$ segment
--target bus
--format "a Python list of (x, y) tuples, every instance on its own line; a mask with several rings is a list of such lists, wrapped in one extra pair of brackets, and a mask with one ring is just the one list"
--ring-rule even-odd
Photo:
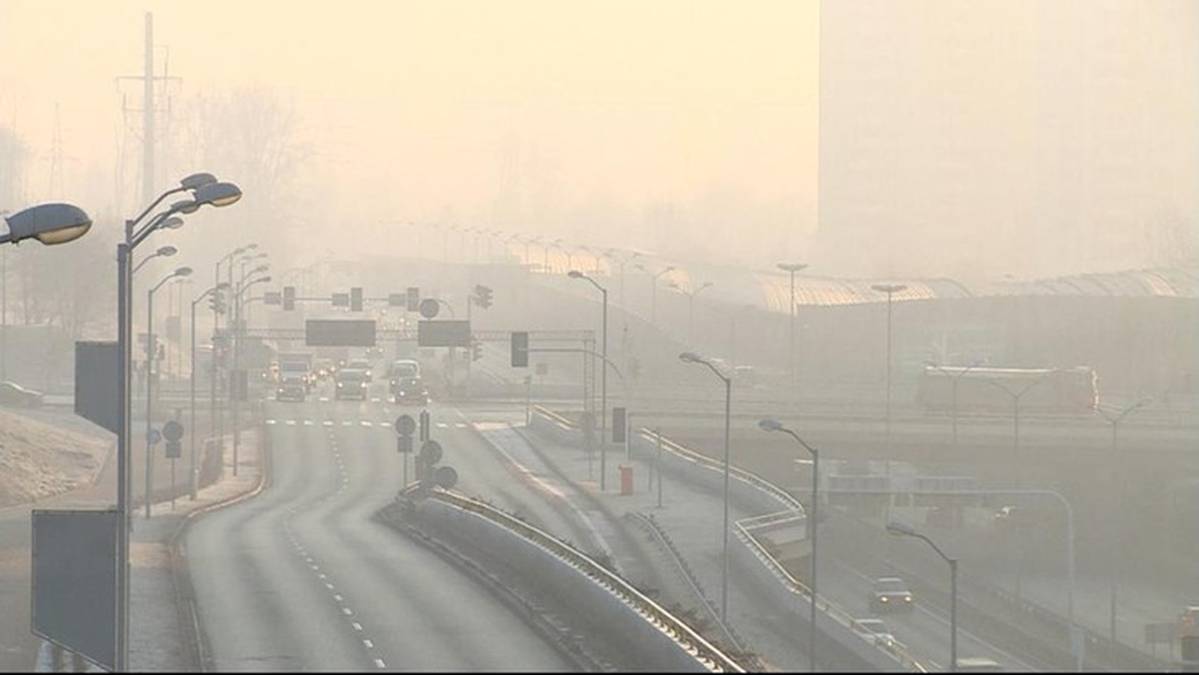
[(1097, 375), (1092, 368), (1084, 366), (1069, 368), (1041, 369), (945, 366), (927, 365), (922, 371), (916, 393), (917, 403), (929, 411), (945, 412), (953, 409), (954, 385), (956, 381), (957, 408), (958, 412), (1007, 412), (1012, 410), (1014, 397), (1018, 395), (1021, 411), (1068, 414), (1086, 414), (1094, 412), (1098, 404)]

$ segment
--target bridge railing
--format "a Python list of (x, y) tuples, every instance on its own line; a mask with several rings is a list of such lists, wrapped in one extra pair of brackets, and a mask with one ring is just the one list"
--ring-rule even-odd
[(692, 628), (643, 594), (630, 584), (583, 553), (567, 545), (551, 535), (485, 503), (456, 493), (436, 489), (429, 494), (432, 498), (476, 514), (515, 533), (526, 540), (569, 564), (596, 583), (602, 586), (676, 642), (680, 647), (712, 672), (746, 672), (739, 664), (697, 633)]

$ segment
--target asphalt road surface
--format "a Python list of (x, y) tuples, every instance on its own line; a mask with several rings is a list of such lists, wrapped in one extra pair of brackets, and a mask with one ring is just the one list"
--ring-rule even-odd
[[(265, 411), (273, 446), (270, 484), (258, 497), (205, 517), (190, 530), (185, 543), (209, 667), (219, 670), (573, 670), (573, 666), (483, 587), (436, 556), (371, 517), (392, 500), (400, 486), (403, 469), (390, 425), (398, 410), (383, 401), (322, 401), (317, 396), (304, 403), (267, 403)], [(461, 428), (443, 421), (442, 431)]]

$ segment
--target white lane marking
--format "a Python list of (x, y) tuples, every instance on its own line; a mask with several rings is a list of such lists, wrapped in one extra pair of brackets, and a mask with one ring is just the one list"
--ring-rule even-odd
[(342, 607), (342, 611), (344, 615), (349, 616), (353, 614), (352, 610), (348, 608), (344, 607)]
[(323, 579), (321, 580), (327, 579), (327, 575), (323, 573), (319, 573), (321, 574), (318, 574), (318, 578)]
[(362, 641), (364, 645), (367, 649), (372, 649), (374, 646), (372, 641), (368, 639), (363, 639)]
[(292, 419), (290, 420), (286, 420), (285, 424), (289, 426), (295, 426), (296, 424), (296, 420)]
[(435, 427), (442, 428), (447, 428), (448, 424), (444, 422), (438, 422), (434, 424), (437, 426)]
[(360, 421), (361, 426), (366, 427), (371, 427), (372, 425), (373, 424), (369, 421), (364, 420)]
[(311, 420), (306, 420), (303, 420), (303, 425), (306, 426), (313, 426), (314, 422)]
[(340, 603), (343, 599), (343, 595), (342, 597), (340, 594), (334, 594), (334, 600)]
[(278, 422), (274, 419), (267, 419), (266, 421), (265, 419), (265, 424), (270, 425), (274, 425)]
[(356, 622), (352, 622), (352, 627), (357, 631), (362, 631), (363, 629), (362, 625), (360, 623)]
[(352, 426), (352, 421), (347, 420), (342, 422), (342, 426)]
[(322, 422), (323, 426), (329, 427), (333, 426), (334, 422), (331, 420), (326, 420)]
[(319, 398), (320, 403), (321, 402), (328, 402), (330, 398), (326, 397), (323, 396)]
[(375, 403), (379, 403), (381, 398), (375, 397), (371, 399), (371, 402)]
[(374, 658), (374, 663), (378, 669), (386, 669), (386, 664), (382, 659)]
[(461, 429), (466, 428), (469, 426), (467, 423), (461, 422), (457, 422), (454, 426)]
[(330, 583), (325, 583), (325, 585), (328, 590), (332, 590), (334, 589), (334, 585)]

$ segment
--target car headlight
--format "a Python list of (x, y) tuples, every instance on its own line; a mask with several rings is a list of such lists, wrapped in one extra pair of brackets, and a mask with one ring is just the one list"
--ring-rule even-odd
[(910, 596), (905, 596), (905, 602), (910, 602), (912, 601), (912, 597), (909, 595)]
[(337, 383), (337, 387), (339, 388), (343, 388), (343, 383), (339, 383), (341, 382)]
[(885, 603), (889, 601), (888, 597), (886, 596), (882, 596), (881, 598), (880, 596), (880, 601)]

